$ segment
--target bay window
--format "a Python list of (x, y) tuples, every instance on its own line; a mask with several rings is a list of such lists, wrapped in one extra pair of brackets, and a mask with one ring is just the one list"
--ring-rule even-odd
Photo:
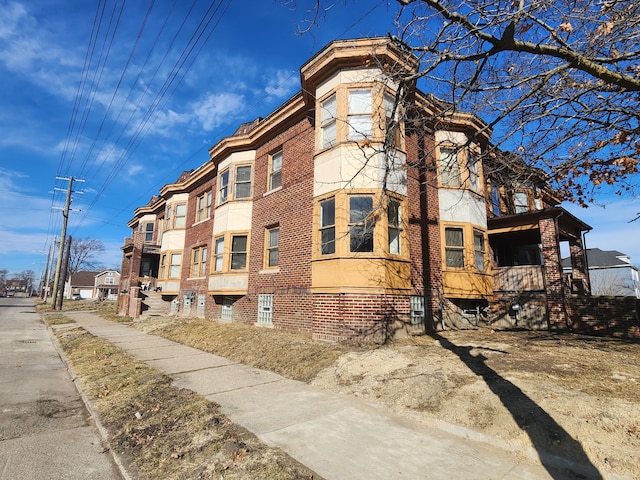
[(375, 222), (371, 217), (373, 210), (373, 196), (349, 196), (349, 226), (350, 252), (373, 252), (374, 244), (374, 230)]

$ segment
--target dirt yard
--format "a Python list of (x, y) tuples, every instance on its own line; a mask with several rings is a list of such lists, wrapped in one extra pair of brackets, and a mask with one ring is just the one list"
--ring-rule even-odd
[[(383, 405), (393, 411), (412, 419), (530, 456), (567, 458), (586, 467), (576, 478), (640, 479), (640, 342), (545, 332), (506, 332), (489, 330), (448, 331), (432, 336), (419, 336), (396, 341), (386, 346), (339, 344), (312, 341), (308, 335), (197, 319), (188, 320), (167, 317), (133, 322), (132, 326), (250, 365), (274, 371), (286, 377), (309, 382), (315, 386)], [(256, 448), (253, 457), (261, 455)]]
[(585, 472), (598, 472), (605, 478), (640, 478), (640, 344), (619, 340), (535, 332), (500, 332), (489, 330), (449, 331), (433, 337), (417, 337), (386, 347), (344, 354), (332, 366), (321, 371), (311, 383), (317, 386), (385, 405), (391, 410), (423, 422), (533, 456), (543, 452), (571, 459), (588, 467)]

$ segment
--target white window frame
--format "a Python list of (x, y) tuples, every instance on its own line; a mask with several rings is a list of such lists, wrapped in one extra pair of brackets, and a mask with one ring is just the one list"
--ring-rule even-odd
[[(251, 165), (238, 165), (235, 169), (233, 200), (244, 199), (250, 199), (252, 195), (252, 170), (253, 170)], [(239, 172), (241, 169), (249, 171), (249, 178), (245, 179), (239, 180)], [(241, 185), (243, 188), (248, 185), (248, 192), (243, 194), (241, 197), (239, 194)]]
[[(348, 140), (355, 141), (363, 140), (372, 136), (373, 132), (373, 121), (372, 117), (373, 105), (373, 93), (371, 88), (356, 88), (348, 91)], [(368, 99), (363, 97), (368, 96)]]
[(283, 153), (284, 152), (280, 151), (272, 155), (271, 155), (269, 163), (269, 191), (274, 190), (282, 186), (282, 167)]
[(321, 119), (320, 130), (320, 144), (322, 149), (331, 147), (337, 143), (337, 96), (335, 92), (320, 104)]

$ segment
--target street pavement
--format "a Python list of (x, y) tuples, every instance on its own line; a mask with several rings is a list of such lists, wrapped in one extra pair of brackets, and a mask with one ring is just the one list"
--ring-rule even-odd
[[(535, 451), (518, 452), (502, 449), (489, 442), (475, 441), (472, 432), (431, 428), (410, 419), (392, 414), (382, 407), (371, 405), (360, 400), (335, 395), (300, 382), (286, 379), (274, 373), (249, 367), (181, 344), (139, 331), (128, 326), (107, 321), (88, 312), (64, 312), (89, 332), (110, 342), (153, 367), (170, 375), (177, 386), (190, 389), (219, 404), (229, 419), (253, 432), (267, 445), (280, 448), (327, 480), (457, 479), (474, 480), (520, 480), (577, 478), (557, 471), (556, 466), (579, 468), (560, 459), (537, 455)], [(584, 471), (579, 478), (602, 478), (597, 471)]]
[(122, 478), (105, 444), (66, 368), (56, 349), (47, 329), (40, 321), (40, 315), (36, 313), (32, 298), (0, 298), (0, 480), (113, 480)]

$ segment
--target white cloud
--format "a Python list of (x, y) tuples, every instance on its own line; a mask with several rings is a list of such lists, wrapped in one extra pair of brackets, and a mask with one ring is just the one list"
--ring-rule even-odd
[(289, 96), (299, 88), (299, 78), (296, 74), (296, 72), (285, 70), (276, 70), (268, 80), (265, 89), (266, 93), (277, 98), (284, 98)]
[(215, 94), (209, 93), (201, 100), (193, 104), (193, 120), (202, 126), (203, 131), (209, 132), (222, 125), (229, 123), (229, 117), (236, 119), (239, 113), (243, 112), (246, 106), (245, 99), (242, 95), (226, 92), (228, 93), (217, 93)]

